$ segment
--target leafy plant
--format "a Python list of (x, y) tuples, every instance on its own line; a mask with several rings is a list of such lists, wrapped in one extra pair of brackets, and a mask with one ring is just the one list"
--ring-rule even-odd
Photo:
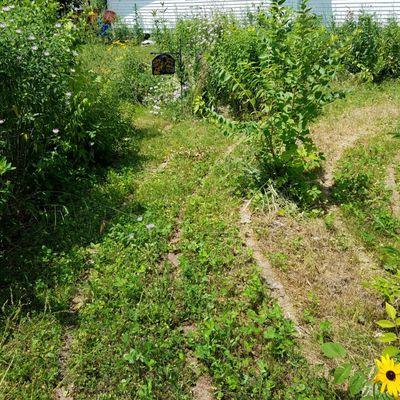
[[(318, 167), (322, 157), (309, 137), (309, 125), (319, 114), (323, 106), (336, 98), (340, 95), (330, 87), (338, 69), (342, 55), (341, 47), (336, 36), (329, 33), (307, 6), (307, 2), (302, 2), (299, 11), (294, 12), (283, 6), (284, 1), (274, 1), (271, 6), (268, 14), (259, 13), (257, 26), (225, 28), (220, 39), (208, 58), (210, 69), (217, 78), (213, 82), (219, 81), (213, 95), (204, 94), (208, 115), (223, 125), (229, 131), (245, 133), (253, 138), (259, 149), (258, 155), (262, 171), (262, 184), (269, 178), (276, 178), (277, 187), (286, 187), (295, 182), (293, 190), (297, 197), (303, 197), (309, 200), (314, 200), (321, 194), (317, 187), (302, 177)], [(229, 106), (234, 119), (226, 117), (217, 110), (223, 106)]]
[[(397, 380), (396, 373), (393, 380), (391, 377), (387, 378), (387, 368), (400, 368), (399, 364), (395, 364), (396, 358), (400, 353), (399, 342), (399, 336), (400, 318), (398, 318), (396, 309), (390, 304), (386, 302), (385, 308), (388, 319), (377, 320), (376, 324), (385, 332), (378, 337), (377, 341), (385, 345), (382, 351), (382, 361), (377, 362), (378, 371), (373, 381), (367, 379), (367, 371), (361, 369), (350, 361), (338, 364), (332, 371), (333, 383), (339, 386), (345, 387), (350, 398), (365, 399), (386, 399), (390, 398), (392, 387), (385, 385), (381, 386), (380, 394), (376, 392), (376, 387), (383, 379), (388, 382)], [(339, 360), (345, 358), (347, 353), (343, 346), (338, 343), (330, 342), (322, 343), (321, 349), (324, 355), (331, 360)], [(383, 378), (380, 376), (383, 372)]]

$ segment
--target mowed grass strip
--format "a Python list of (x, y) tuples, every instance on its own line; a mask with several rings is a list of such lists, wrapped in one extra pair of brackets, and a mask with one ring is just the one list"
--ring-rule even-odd
[[(192, 191), (207, 169), (204, 162), (217, 155), (208, 148), (213, 145), (217, 152), (219, 144), (225, 146), (226, 139), (222, 136), (216, 141), (215, 132), (207, 134), (199, 122), (193, 135), (186, 134), (198, 123), (187, 123), (173, 132), (163, 130), (169, 122), (139, 111), (140, 115), (131, 115), (137, 122), (137, 134), (141, 139), (137, 150), (138, 139), (133, 137), (130, 142), (134, 148), (132, 152), (127, 148), (126, 155), (115, 167), (110, 169), (104, 179), (95, 184), (77, 200), (68, 205), (70, 213), (61, 218), (54, 230), (46, 232), (33, 243), (29, 243), (28, 231), (26, 254), (14, 255), (14, 261), (23, 274), (27, 273), (26, 279), (22, 279), (11, 286), (8, 299), (3, 308), (1, 351), (0, 397), (7, 399), (53, 398), (53, 388), (60, 384), (60, 350), (62, 346), (63, 326), (71, 323), (70, 302), (79, 289), (86, 297), (91, 294), (91, 287), (80, 283), (84, 271), (92, 268), (103, 239), (111, 229), (114, 234), (124, 221), (136, 222), (137, 216), (142, 215), (144, 219), (137, 239), (143, 242), (143, 249), (156, 259), (166, 248), (166, 240), (174, 223), (175, 215), (180, 208), (183, 197)], [(181, 172), (170, 179), (169, 175), (162, 179), (153, 170), (164, 162), (166, 153), (174, 157), (170, 160)], [(156, 226), (154, 230), (145, 228), (147, 216)], [(146, 186), (146, 177), (155, 181), (154, 186)], [(128, 236), (137, 234), (127, 226)], [(171, 202), (170, 188), (176, 195)], [(152, 248), (152, 241), (156, 242), (156, 248)], [(123, 239), (113, 238), (122, 244)], [(196, 163), (203, 156), (203, 162)], [(154, 212), (157, 218), (151, 218)], [(142, 197), (135, 197), (136, 192)]]
[(93, 270), (87, 284), (90, 297), (79, 313), (79, 324), (73, 344), (69, 379), (75, 384), (77, 398), (111, 398), (188, 398), (193, 378), (189, 371), (185, 371), (185, 349), (182, 325), (186, 319), (185, 306), (180, 300), (173, 266), (165, 259), (170, 247), (169, 240), (188, 197), (194, 192), (215, 161), (228, 145), (230, 139), (218, 134), (214, 128), (200, 122), (188, 121), (177, 125), (160, 139), (146, 143), (147, 150), (153, 154), (165, 154), (165, 147), (170, 151), (170, 159), (164, 170), (158, 173), (151, 169), (133, 176), (127, 171), (117, 179), (125, 181), (135, 179), (136, 187), (127, 205), (129, 211), (120, 216), (112, 225), (93, 258)]
[[(75, 398), (190, 399), (197, 379), (204, 372), (211, 376), (216, 398), (234, 399), (285, 398), (306, 398), (311, 394), (322, 399), (327, 390), (322, 380), (314, 378), (311, 383), (306, 381), (308, 367), (300, 356), (295, 343), (293, 326), (272, 302), (247, 249), (242, 244), (237, 226), (240, 200), (234, 193), (241, 170), (241, 149), (225, 157), (232, 139), (224, 138), (215, 128), (204, 123), (189, 121), (175, 126), (166, 136), (184, 141), (174, 147), (178, 150), (161, 173), (143, 172), (137, 176), (137, 186), (129, 206), (131, 211), (115, 221), (94, 255), (91, 276), (86, 283), (88, 298), (79, 313), (77, 328), (71, 350), (71, 363), (67, 380), (75, 385)], [(179, 252), (179, 267), (172, 265), (165, 257), (172, 248)], [(169, 242), (179, 220), (181, 239), (177, 245)], [(169, 144), (165, 138), (150, 145), (155, 153), (163, 153), (161, 147)], [(194, 355), (201, 363), (200, 369), (189, 362)], [(124, 179), (131, 179), (128, 172)]]

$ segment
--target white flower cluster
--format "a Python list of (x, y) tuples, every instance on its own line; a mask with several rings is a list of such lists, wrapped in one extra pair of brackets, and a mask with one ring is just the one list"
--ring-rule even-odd
[(7, 12), (10, 11), (10, 10), (15, 8), (15, 5), (11, 5), (7, 6), (8, 5), (4, 6), (3, 5), (2, 10), (3, 12)]
[(163, 105), (176, 101), (180, 98), (181, 94), (181, 90), (180, 85), (176, 78), (177, 77), (159, 77), (159, 82), (150, 88), (147, 96), (145, 99), (145, 103), (151, 107), (151, 112), (154, 116), (160, 114)]

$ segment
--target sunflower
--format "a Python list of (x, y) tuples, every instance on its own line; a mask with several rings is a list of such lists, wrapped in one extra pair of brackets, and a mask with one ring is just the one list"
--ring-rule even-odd
[(394, 360), (387, 355), (386, 356), (382, 356), (381, 361), (376, 360), (376, 364), (378, 368), (378, 372), (374, 379), (375, 383), (381, 382), (382, 384), (380, 391), (383, 393), (387, 389), (387, 393), (397, 399), (400, 392), (400, 364), (395, 364)]

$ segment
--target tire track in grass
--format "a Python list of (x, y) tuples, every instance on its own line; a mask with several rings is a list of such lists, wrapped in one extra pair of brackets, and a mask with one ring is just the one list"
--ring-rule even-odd
[(60, 376), (59, 381), (59, 386), (54, 391), (54, 400), (73, 400), (74, 386), (72, 382), (67, 385), (63, 384), (68, 375), (68, 368), (70, 356), (70, 351), (73, 339), (73, 332), (77, 325), (76, 320), (79, 309), (85, 302), (85, 298), (84, 293), (81, 289), (83, 284), (89, 277), (90, 271), (86, 270), (79, 279), (78, 288), (74, 296), (70, 301), (68, 313), (68, 322), (62, 329), (61, 348), (59, 358), (59, 372)]
[[(70, 302), (68, 313), (68, 323), (64, 325), (61, 338), (61, 345), (59, 359), (59, 372), (60, 376), (58, 385), (54, 390), (53, 400), (74, 400), (74, 383), (65, 384), (64, 382), (68, 377), (68, 373), (71, 349), (73, 341), (73, 333), (77, 326), (77, 319), (80, 308), (84, 306), (87, 300), (87, 295), (84, 290), (85, 284), (90, 278), (90, 269), (85, 271), (79, 279), (78, 288)], [(163, 173), (175, 156), (179, 155), (179, 152), (168, 154), (159, 165), (151, 168), (148, 173), (149, 176)], [(179, 242), (181, 234), (180, 227), (179, 227), (183, 217), (183, 210), (181, 210), (176, 223), (177, 228), (174, 229), (169, 242), (170, 246)], [(166, 257), (160, 257), (159, 265), (167, 260), (175, 267), (179, 266), (178, 254), (170, 252)], [(160, 134), (166, 134), (171, 129), (172, 125), (168, 125), (166, 130), (157, 128)], [(97, 254), (98, 249), (89, 247), (88, 252), (91, 256)], [(104, 231), (104, 223), (99, 229)], [(149, 128), (145, 124), (144, 128)]]
[[(207, 374), (202, 373), (198, 378), (192, 390), (193, 400), (213, 400), (214, 396), (213, 394), (214, 390), (211, 377)], [(237, 143), (231, 144), (224, 153), (222, 157), (218, 158), (210, 168), (207, 173), (202, 179), (202, 183), (195, 188), (189, 197), (195, 196), (202, 187), (210, 174), (216, 167), (224, 162), (240, 143), (238, 141)], [(181, 225), (184, 219), (185, 212), (185, 208), (181, 208), (173, 233), (169, 240), (169, 248), (179, 247), (178, 246), (182, 238), (182, 229)], [(180, 265), (179, 258), (182, 254), (177, 250), (173, 250), (167, 254), (166, 258), (176, 270), (179, 270)], [(188, 352), (187, 355), (187, 363), (189, 368), (199, 371), (200, 365), (199, 361), (193, 354)], [(196, 330), (195, 325), (183, 325), (183, 331), (185, 335)]]
[(400, 152), (395, 158), (392, 164), (390, 164), (387, 170), (385, 184), (392, 193), (391, 198), (391, 205), (390, 203), (392, 213), (395, 218), (400, 218), (400, 194), (398, 190), (398, 186), (399, 182), (396, 181), (396, 169), (400, 162)]
[(311, 137), (324, 154), (326, 158), (321, 179), (321, 186), (324, 192), (329, 196), (332, 187), (334, 183), (334, 170), (336, 165), (346, 150), (351, 147), (360, 139), (375, 133), (378, 128), (384, 126), (389, 121), (393, 121), (397, 119), (400, 113), (397, 105), (391, 100), (385, 98), (378, 103), (371, 105), (365, 105), (351, 108), (329, 119), (322, 118), (320, 122), (316, 123), (311, 130)]
[(257, 240), (251, 227), (252, 216), (249, 208), (252, 200), (245, 200), (240, 209), (240, 230), (242, 239), (245, 244), (252, 252), (253, 257), (260, 269), (261, 276), (271, 291), (271, 295), (277, 302), (281, 308), (286, 318), (292, 320), (297, 331), (301, 335), (305, 332), (300, 326), (291, 298), (287, 294), (283, 284), (275, 273), (270, 263), (263, 254), (260, 248)]

